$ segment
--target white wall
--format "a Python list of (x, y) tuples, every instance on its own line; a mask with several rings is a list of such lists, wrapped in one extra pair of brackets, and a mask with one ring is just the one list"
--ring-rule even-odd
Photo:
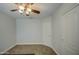
[(45, 18), (41, 20), (42, 26), (42, 36), (43, 44), (48, 46), (51, 47), (52, 47), (52, 38), (51, 25), (51, 19), (52, 21), (51, 17), (46, 17), (48, 18)]
[(7, 16), (7, 15), (0, 12), (0, 53), (3, 53), (4, 52), (14, 45), (15, 45), (16, 41), (15, 43), (16, 39), (16, 28), (15, 30), (16, 26), (16, 20), (13, 18), (9, 16)]
[(42, 32), (41, 23), (40, 19), (16, 19), (16, 28), (17, 32), (16, 30), (17, 34), (17, 44), (41, 44), (42, 42)]
[(79, 54), (79, 44), (78, 46), (79, 40), (79, 35), (78, 37), (79, 33), (79, 23), (78, 25), (79, 21), (78, 18), (79, 20), (79, 15), (78, 17), (79, 14), (79, 10), (78, 12), (79, 8), (79, 7), (75, 8), (69, 12), (65, 14), (65, 12), (68, 12), (66, 11), (74, 6), (76, 5), (74, 4), (64, 4), (52, 18), (52, 44), (55, 51), (59, 54)]
[(17, 44), (41, 44), (46, 45), (50, 47), (52, 47), (52, 40), (51, 42), (52, 38), (51, 35), (52, 37), (51, 26), (51, 19), (52, 21), (51, 17), (46, 17), (48, 18), (38, 19), (16, 19), (16, 28), (17, 32), (16, 30), (17, 34)]

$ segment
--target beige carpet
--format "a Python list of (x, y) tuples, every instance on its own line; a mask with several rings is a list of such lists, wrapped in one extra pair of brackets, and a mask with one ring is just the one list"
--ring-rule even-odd
[(39, 55), (55, 55), (57, 54), (53, 51), (54, 50), (50, 48), (50, 47), (42, 45), (17, 45), (5, 53), (5, 56), (7, 54), (11, 55), (9, 54), (14, 55), (20, 55), (18, 54), (23, 55), (34, 55), (32, 54)]

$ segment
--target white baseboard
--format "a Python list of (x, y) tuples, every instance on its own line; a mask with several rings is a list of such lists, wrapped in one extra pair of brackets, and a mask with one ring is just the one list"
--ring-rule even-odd
[(9, 50), (15, 46), (17, 45), (15, 44), (11, 46), (7, 49), (2, 52), (0, 52), (0, 54), (4, 54), (5, 53)]
[(45, 45), (53, 49), (57, 55), (60, 55), (60, 53), (58, 53), (56, 49), (54, 47), (47, 44), (42, 44)]
[(38, 44), (43, 44), (41, 43), (16, 43), (16, 45), (27, 45)]
[(59, 54), (55, 48), (53, 48), (53, 49), (57, 55), (61, 55), (60, 52)]

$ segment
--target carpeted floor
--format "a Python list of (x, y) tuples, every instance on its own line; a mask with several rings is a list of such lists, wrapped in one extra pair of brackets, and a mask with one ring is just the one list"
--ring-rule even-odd
[(54, 50), (47, 46), (41, 45), (17, 45), (5, 53), (3, 54), (6, 55), (56, 55), (56, 52), (55, 54)]

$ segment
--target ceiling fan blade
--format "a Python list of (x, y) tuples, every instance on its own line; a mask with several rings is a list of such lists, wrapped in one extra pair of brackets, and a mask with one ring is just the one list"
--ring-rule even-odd
[(39, 14), (40, 14), (40, 11), (32, 9), (32, 12)]
[(18, 10), (19, 9), (12, 9), (14, 10), (9, 10), (13, 12), (14, 12)]

